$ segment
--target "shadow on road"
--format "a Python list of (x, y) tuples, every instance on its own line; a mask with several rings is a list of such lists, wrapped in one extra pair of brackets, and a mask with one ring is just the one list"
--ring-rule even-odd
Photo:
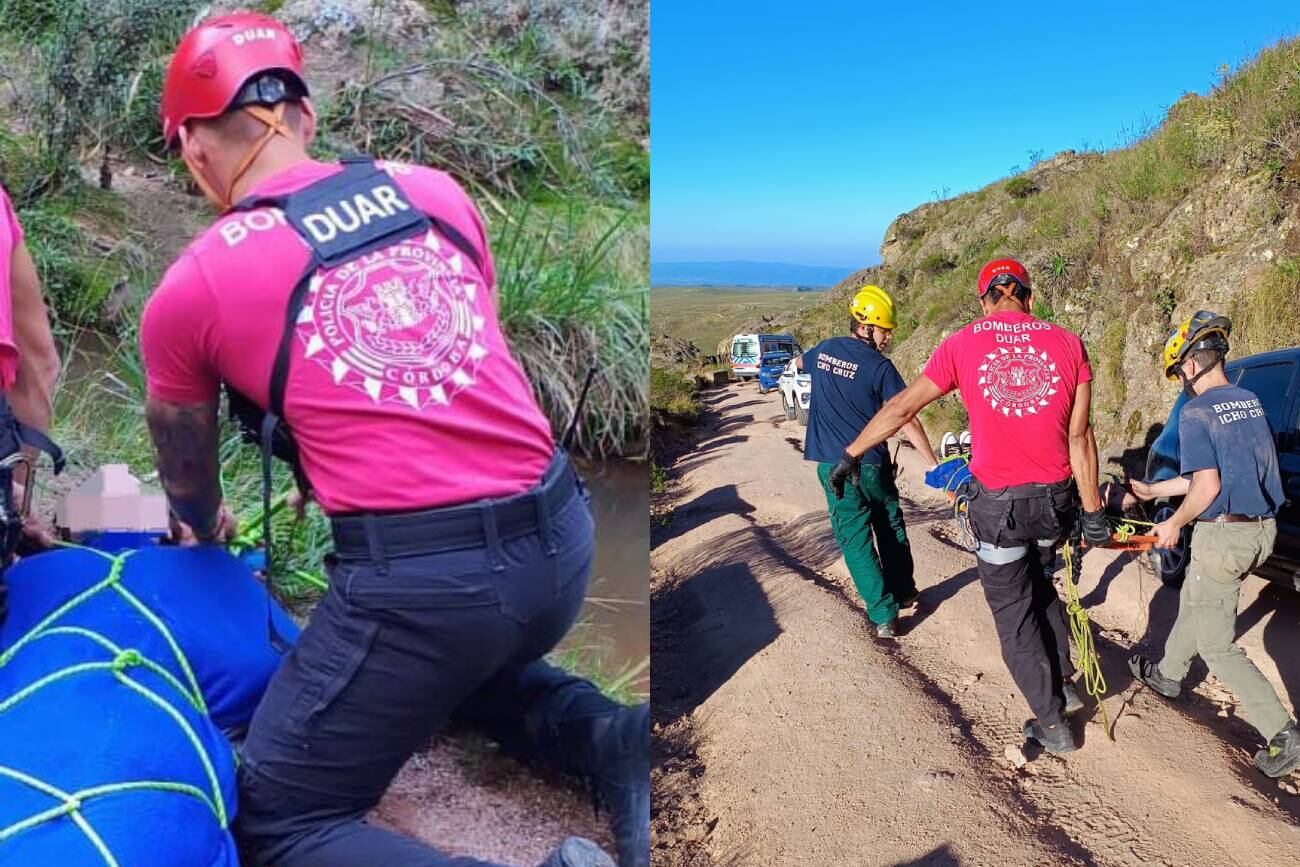
[(732, 514), (747, 516), (756, 510), (753, 506), (739, 497), (737, 485), (731, 484), (712, 488), (673, 510), (672, 517), (666, 526), (652, 528), (651, 549), (670, 539), (683, 535), (721, 515)]
[(917, 859), (903, 862), (897, 862), (889, 867), (960, 867), (962, 862), (949, 843), (936, 848)]

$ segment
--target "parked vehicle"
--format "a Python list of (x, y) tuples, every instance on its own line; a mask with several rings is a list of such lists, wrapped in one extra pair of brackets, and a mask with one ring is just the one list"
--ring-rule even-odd
[[(1233, 360), (1224, 365), (1229, 381), (1257, 394), (1275, 436), (1284, 492), (1287, 499), (1277, 517), (1278, 533), (1273, 554), (1255, 571), (1262, 577), (1300, 591), (1300, 346)], [(1182, 394), (1175, 403), (1163, 430), (1151, 446), (1147, 458), (1146, 479), (1155, 483), (1179, 474), (1178, 416), (1187, 398)], [(1192, 529), (1185, 528), (1179, 544), (1171, 549), (1152, 549), (1150, 557), (1157, 575), (1169, 586), (1181, 586), (1190, 558), (1189, 542)], [(1164, 521), (1178, 508), (1181, 498), (1155, 501), (1152, 521)]]
[(788, 334), (742, 334), (733, 336), (730, 357), (733, 375), (742, 380), (759, 377), (762, 366), (775, 363), (776, 354), (784, 352), (786, 359), (792, 358), (798, 351), (798, 345), (793, 336)]
[(798, 419), (799, 423), (805, 427), (808, 423), (808, 415), (811, 396), (811, 378), (809, 374), (797, 370), (795, 361), (791, 360), (785, 367), (778, 380), (778, 387), (781, 392), (786, 419)]

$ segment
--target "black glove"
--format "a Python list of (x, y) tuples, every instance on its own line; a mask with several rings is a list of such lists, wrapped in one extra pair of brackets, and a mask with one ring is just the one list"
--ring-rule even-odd
[(856, 458), (845, 451), (839, 461), (831, 471), (829, 477), (829, 483), (837, 499), (843, 499), (845, 481), (851, 478), (856, 483), (860, 458)]
[(1108, 545), (1112, 539), (1112, 534), (1105, 517), (1105, 509), (1100, 509), (1094, 512), (1083, 511), (1081, 517), (1082, 538), (1090, 547), (1102, 547)]

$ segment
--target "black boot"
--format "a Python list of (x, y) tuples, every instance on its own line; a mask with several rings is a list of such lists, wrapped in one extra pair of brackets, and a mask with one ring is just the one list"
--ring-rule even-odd
[(1154, 663), (1143, 655), (1139, 654), (1130, 658), (1129, 663), (1130, 670), (1138, 680), (1159, 694), (1169, 698), (1177, 698), (1181, 691), (1181, 683), (1166, 677), (1160, 672), (1158, 664)]
[(1294, 721), (1270, 740), (1266, 749), (1258, 751), (1254, 757), (1254, 765), (1266, 775), (1272, 778), (1279, 778), (1300, 767), (1300, 730)]
[(615, 867), (614, 861), (592, 841), (583, 838), (569, 837), (550, 854), (540, 867)]
[(1072, 752), (1078, 749), (1072, 734), (1065, 721), (1049, 727), (1043, 726), (1037, 719), (1031, 719), (1024, 724), (1024, 735), (1026, 739), (1038, 743), (1051, 753), (1057, 755)]
[(594, 740), (594, 772), (591, 776), (596, 802), (608, 815), (618, 854), (619, 867), (650, 867), (650, 760), (649, 756), (650, 708), (647, 702), (633, 707), (622, 707), (609, 718), (603, 730)]
[(1062, 692), (1064, 700), (1064, 712), (1067, 714), (1074, 713), (1084, 708), (1084, 704), (1078, 692), (1073, 683), (1067, 680), (1062, 683)]

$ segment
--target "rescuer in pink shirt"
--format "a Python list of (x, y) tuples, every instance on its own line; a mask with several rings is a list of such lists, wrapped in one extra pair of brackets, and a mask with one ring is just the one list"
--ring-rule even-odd
[(860, 456), (889, 437), (932, 401), (957, 388), (970, 417), (973, 479), (967, 512), (976, 542), (977, 569), (998, 633), (1004, 660), (1035, 716), (1025, 724), (1025, 735), (1058, 755), (1077, 749), (1065, 715), (1083, 707), (1076, 689), (1063, 608), (1051, 580), (1057, 544), (1081, 521), (1083, 539), (1095, 546), (1111, 541), (1098, 493), (1096, 444), (1089, 418), (1092, 373), (1082, 341), (1066, 328), (1032, 317), (1033, 292), (1027, 270), (1014, 259), (987, 262), (977, 278), (977, 290), (983, 316), (943, 340), (916, 381), (885, 405), (847, 449), (830, 477), (840, 483), (854, 473)]
[[(53, 400), (61, 368), (36, 268), (24, 242), (24, 233), (7, 192), (0, 187), (0, 458), (8, 458), (21, 447), (33, 461), (41, 450), (54, 456), (56, 472), (62, 467), (62, 455), (44, 433), (51, 427)], [(35, 547), (44, 547), (52, 540), (48, 531), (27, 509), (28, 469), (21, 464), (0, 468), (0, 571), (10, 563), (23, 536)], [(0, 621), (5, 615), (5, 585), (0, 579)]]
[[(148, 418), (164, 486), (181, 535), (205, 542), (227, 539), (235, 524), (222, 504), (218, 459), (220, 390), (245, 433), (263, 450), (264, 502), (269, 502), (271, 456), (288, 461), (300, 489), (311, 493), (331, 519), (330, 589), (274, 677), (254, 716), (244, 748), (235, 830), (248, 865), (430, 867), (489, 863), (453, 857), (365, 821), (399, 769), (453, 717), (478, 728), (519, 757), (589, 781), (609, 816), (622, 865), (649, 867), (649, 706), (623, 707), (543, 659), (572, 627), (585, 598), (595, 538), (585, 489), (551, 430), (497, 323), (496, 276), (481, 217), (459, 186), (444, 173), (357, 156), (326, 164), (307, 157), (316, 124), (297, 41), (277, 20), (261, 14), (238, 13), (205, 20), (183, 38), (166, 72), (161, 109), (164, 136), (222, 216), (180, 255), (147, 303), (140, 335), (148, 382)], [(544, 867), (613, 867), (610, 858), (591, 841), (568, 837), (547, 856)]]

